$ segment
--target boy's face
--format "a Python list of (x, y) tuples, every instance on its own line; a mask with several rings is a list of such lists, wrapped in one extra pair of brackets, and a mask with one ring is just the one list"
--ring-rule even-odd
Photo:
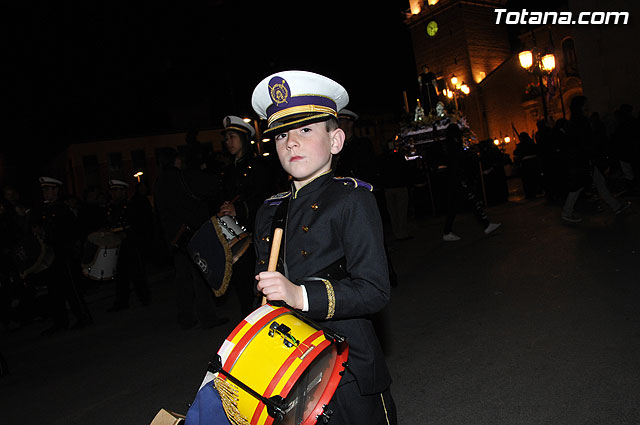
[(332, 155), (339, 153), (343, 146), (345, 134), (340, 128), (327, 132), (325, 122), (320, 122), (305, 125), (282, 133), (276, 134), (275, 139), (277, 153), (284, 170), (293, 177), (296, 188), (301, 187), (318, 176), (330, 170)]
[(43, 186), (42, 189), (43, 199), (47, 202), (53, 202), (57, 200), (59, 191), (58, 187), (47, 186)]
[(226, 145), (227, 149), (232, 156), (235, 156), (242, 152), (243, 145), (242, 138), (237, 132), (229, 130), (231, 131), (225, 131), (224, 142)]
[(127, 195), (126, 189), (118, 187), (114, 187), (110, 189), (112, 200), (112, 201), (117, 202), (119, 202), (126, 199)]

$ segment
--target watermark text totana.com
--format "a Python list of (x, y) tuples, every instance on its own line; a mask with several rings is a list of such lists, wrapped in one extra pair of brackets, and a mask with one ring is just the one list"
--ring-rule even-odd
[(497, 15), (495, 24), (499, 24), (503, 23), (510, 24), (528, 24), (532, 25), (547, 24), (575, 24), (588, 25), (627, 24), (629, 19), (629, 12), (602, 11), (594, 12), (583, 11), (576, 15), (569, 11), (564, 11), (560, 12), (554, 11), (547, 11), (543, 12), (537, 11), (527, 11), (525, 8), (520, 11), (507, 11), (507, 9), (493, 9)]

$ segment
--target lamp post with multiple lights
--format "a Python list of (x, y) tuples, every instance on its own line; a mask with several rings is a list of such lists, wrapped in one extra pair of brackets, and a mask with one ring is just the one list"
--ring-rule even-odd
[(544, 54), (537, 49), (521, 51), (518, 56), (521, 67), (525, 69), (532, 74), (537, 76), (539, 82), (542, 101), (543, 111), (545, 122), (548, 122), (548, 109), (545, 94), (545, 82), (556, 67), (555, 58), (553, 53)]
[(468, 95), (470, 92), (470, 88), (465, 82), (460, 80), (454, 73), (450, 79), (452, 89), (446, 88), (442, 91), (447, 98), (452, 99), (453, 97), (456, 110), (456, 112), (459, 108), (458, 101), (458, 97), (462, 97)]

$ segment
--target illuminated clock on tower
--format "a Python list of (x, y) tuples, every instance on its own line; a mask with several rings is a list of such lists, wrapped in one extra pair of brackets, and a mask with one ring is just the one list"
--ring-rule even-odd
[(438, 30), (438, 25), (436, 21), (433, 20), (427, 23), (426, 30), (428, 36), (435, 36)]

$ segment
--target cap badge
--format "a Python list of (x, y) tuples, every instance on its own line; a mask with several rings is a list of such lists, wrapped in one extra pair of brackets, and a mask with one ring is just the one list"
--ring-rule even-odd
[(282, 78), (276, 76), (270, 80), (268, 85), (272, 101), (278, 106), (283, 103), (288, 103), (290, 90), (287, 82)]
[(225, 123), (224, 124), (225, 128), (230, 126), (231, 124), (231, 119), (228, 115), (225, 119)]

